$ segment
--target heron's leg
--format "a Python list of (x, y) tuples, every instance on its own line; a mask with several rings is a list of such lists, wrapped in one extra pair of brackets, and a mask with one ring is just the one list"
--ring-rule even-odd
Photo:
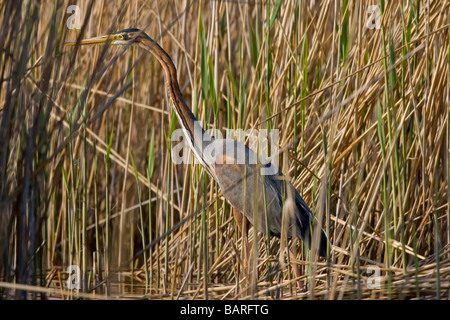
[(248, 233), (249, 225), (247, 219), (243, 216), (244, 215), (234, 208), (233, 207), (233, 212), (235, 220), (238, 226), (238, 228), (242, 235), (243, 256), (243, 266), (246, 274), (247, 272), (248, 274)]
[[(291, 264), (291, 265), (293, 269), (295, 277), (298, 278), (302, 275), (299, 268), (298, 264), (292, 263)], [(300, 291), (304, 291), (306, 289), (302, 280), (297, 280), (297, 286)], [(294, 255), (290, 249), (288, 249), (290, 259), (295, 260), (296, 260), (295, 256)]]

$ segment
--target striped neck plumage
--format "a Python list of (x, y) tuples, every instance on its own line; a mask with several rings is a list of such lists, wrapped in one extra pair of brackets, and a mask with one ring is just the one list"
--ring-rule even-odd
[(164, 68), (166, 75), (167, 85), (168, 91), (173, 103), (176, 112), (184, 131), (190, 148), (200, 163), (206, 167), (208, 171), (213, 177), (215, 176), (213, 166), (214, 161), (207, 153), (202, 152), (214, 139), (206, 132), (205, 132), (201, 125), (185, 102), (178, 84), (176, 68), (171, 58), (155, 41), (148, 37), (139, 41), (140, 46), (147, 50), (155, 56)]

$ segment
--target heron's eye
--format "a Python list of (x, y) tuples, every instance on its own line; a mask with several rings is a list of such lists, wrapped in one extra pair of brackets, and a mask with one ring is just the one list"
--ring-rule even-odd
[(123, 34), (119, 34), (118, 36), (119, 40), (124, 40), (124, 38)]

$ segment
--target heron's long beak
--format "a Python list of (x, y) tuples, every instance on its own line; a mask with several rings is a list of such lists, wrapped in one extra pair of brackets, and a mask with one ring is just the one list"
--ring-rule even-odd
[(126, 41), (120, 40), (115, 38), (114, 35), (103, 35), (105, 36), (100, 36), (81, 40), (79, 43), (75, 42), (65, 42), (64, 45), (67, 46), (74, 46), (78, 44), (82, 45), (88, 45), (103, 44), (110, 43), (111, 45), (124, 44), (126, 43)]

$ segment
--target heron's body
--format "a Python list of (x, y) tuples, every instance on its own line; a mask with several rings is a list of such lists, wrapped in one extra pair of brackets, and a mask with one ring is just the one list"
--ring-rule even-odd
[[(218, 183), (225, 197), (234, 208), (243, 214), (257, 230), (265, 234), (269, 231), (271, 235), (278, 237), (282, 235), (284, 225), (287, 238), (297, 237), (311, 244), (311, 231), (313, 227), (312, 215), (309, 208), (293, 186), (278, 169), (275, 174), (269, 175), (261, 174), (261, 170), (270, 166), (265, 160), (256, 165), (252, 159), (257, 159), (257, 154), (239, 141), (231, 140), (230, 143), (234, 145), (234, 152), (229, 153), (230, 148), (222, 148), (228, 152), (223, 155), (217, 155), (223, 157), (219, 163), (215, 163), (214, 168)], [(324, 232), (320, 228), (320, 243), (318, 247), (319, 256), (326, 256), (327, 244), (327, 238)], [(235, 155), (245, 149), (245, 163), (239, 164), (236, 160)]]
[[(226, 139), (218, 140), (212, 138), (205, 132), (183, 99), (178, 83), (176, 69), (169, 55), (153, 40), (140, 30), (136, 29), (127, 29), (111, 35), (83, 40), (79, 44), (92, 44), (103, 43), (120, 44), (135, 43), (151, 53), (159, 60), (166, 73), (167, 87), (178, 117), (183, 128), (190, 147), (196, 157), (218, 183), (225, 197), (235, 210), (243, 214), (258, 231), (280, 237), (284, 233), (288, 238), (297, 237), (311, 245), (311, 236), (315, 223), (311, 211), (291, 183), (278, 170), (271, 175), (262, 175), (261, 170), (271, 164), (262, 165), (253, 160), (258, 159), (255, 152), (240, 142)], [(326, 256), (327, 246), (327, 238), (323, 230), (319, 228), (320, 232), (319, 241), (316, 247), (319, 256)], [(245, 162), (237, 161), (242, 152), (245, 154)], [(211, 145), (215, 147), (215, 153), (205, 152)], [(73, 42), (67, 45), (74, 45), (78, 43)]]

